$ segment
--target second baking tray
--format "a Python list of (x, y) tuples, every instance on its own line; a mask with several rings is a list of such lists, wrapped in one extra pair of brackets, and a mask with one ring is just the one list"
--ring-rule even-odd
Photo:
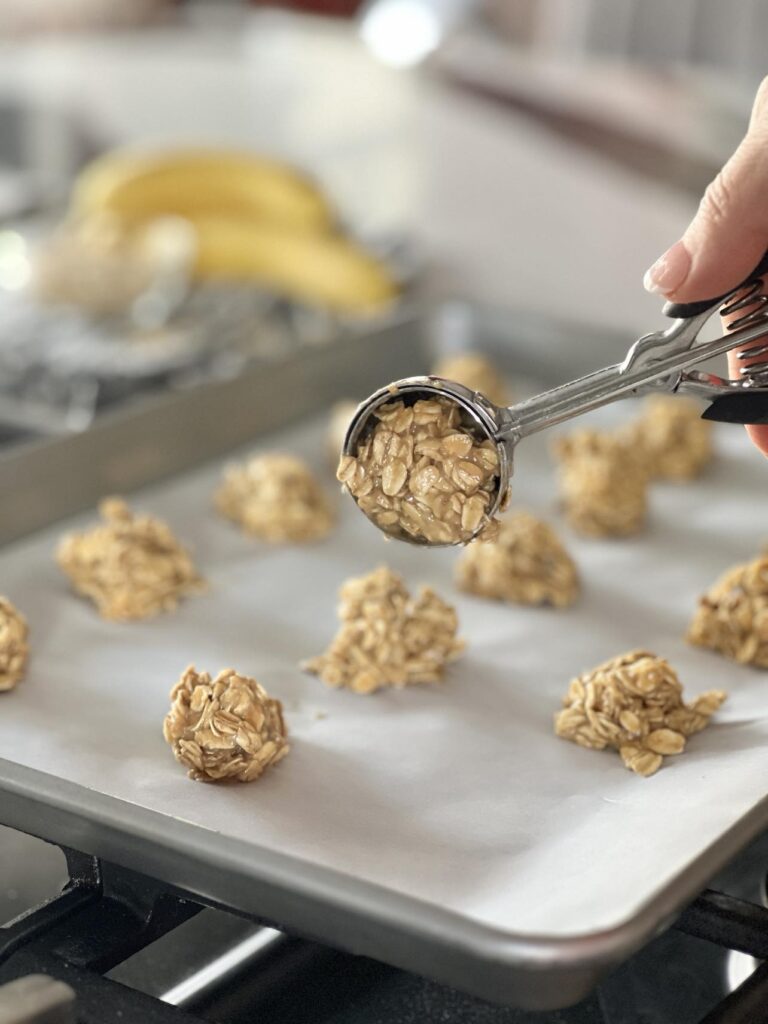
[[(90, 523), (90, 513), (0, 551), (1, 586), (31, 619), (33, 653), (28, 679), (0, 705), (0, 821), (104, 857), (295, 931), (426, 974), (490, 998), (543, 1009), (576, 1001), (610, 968), (663, 926), (741, 846), (768, 823), (766, 746), (768, 727), (766, 675), (686, 646), (682, 637), (698, 593), (732, 562), (751, 556), (762, 541), (762, 462), (737, 429), (721, 429), (717, 464), (705, 479), (692, 485), (655, 487), (648, 533), (628, 541), (582, 541), (561, 528), (582, 572), (585, 594), (575, 607), (562, 611), (504, 606), (457, 594), (451, 580), (456, 553), (386, 544), (349, 501), (338, 496), (339, 527), (327, 541), (306, 547), (272, 548), (243, 536), (211, 512), (220, 461), (134, 494), (136, 505), (165, 517), (193, 551), (211, 591), (184, 603), (177, 612), (145, 623), (107, 624), (69, 592), (51, 557), (60, 532)], [(442, 683), (367, 697), (331, 690), (299, 670), (298, 660), (323, 650), (336, 629), (336, 593), (341, 581), (386, 561), (413, 586), (427, 581), (456, 604), (468, 650)], [(615, 654), (642, 645), (670, 658), (690, 694), (721, 686), (732, 694), (714, 724), (650, 780), (630, 775), (612, 753), (593, 753), (553, 738), (552, 717), (571, 675)], [(189, 661), (212, 672), (230, 665), (255, 676), (284, 703), (294, 750), (279, 767), (252, 786), (206, 786), (188, 781), (160, 735), (170, 687)], [(414, 321), (392, 333), (388, 355), (379, 339), (318, 360), (306, 381), (307, 408), (365, 385), (368, 372), (385, 377), (423, 368), (428, 324)], [(554, 518), (554, 480), (543, 437), (520, 446), (514, 502)], [(280, 449), (303, 454), (334, 491), (325, 445), (325, 415), (310, 415), (292, 428), (269, 433), (239, 452)], [(110, 427), (128, 468), (137, 434)], [(528, 369), (510, 335), (509, 368)], [(261, 387), (275, 389), (280, 381), (266, 371)], [(295, 390), (283, 400), (300, 414)]]

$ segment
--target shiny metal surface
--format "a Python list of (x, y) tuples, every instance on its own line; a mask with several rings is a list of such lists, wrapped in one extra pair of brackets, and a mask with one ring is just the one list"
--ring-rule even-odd
[[(489, 440), (496, 444), (499, 457), (499, 470), (494, 497), (488, 513), (491, 517), (498, 511), (508, 488), (511, 471), (511, 448), (499, 442), (499, 438), (507, 427), (505, 410), (492, 404), (482, 395), (458, 383), (434, 376), (405, 378), (376, 392), (359, 407), (349, 426), (344, 443), (344, 454), (355, 455), (360, 442), (373, 426), (372, 414), (383, 405), (394, 400), (401, 400), (409, 405), (421, 400), (437, 398), (454, 402), (461, 409), (463, 426), (479, 441)], [(387, 535), (400, 540), (418, 545), (447, 546), (416, 537), (394, 527)]]

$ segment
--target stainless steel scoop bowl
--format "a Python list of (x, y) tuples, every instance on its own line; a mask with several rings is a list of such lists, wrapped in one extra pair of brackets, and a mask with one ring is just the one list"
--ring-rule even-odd
[[(513, 437), (506, 432), (510, 425), (509, 410), (495, 405), (480, 394), (459, 383), (434, 376), (405, 378), (375, 392), (358, 407), (347, 430), (343, 447), (343, 454), (356, 456), (360, 442), (370, 434), (378, 422), (373, 413), (382, 406), (399, 400), (410, 406), (421, 400), (443, 399), (455, 403), (461, 410), (461, 425), (478, 443), (488, 439), (496, 445), (499, 467), (493, 499), (488, 513), (493, 516), (498, 510), (508, 489), (512, 471)], [(452, 546), (429, 541), (422, 537), (414, 536), (397, 527), (383, 531), (390, 537), (425, 546)]]

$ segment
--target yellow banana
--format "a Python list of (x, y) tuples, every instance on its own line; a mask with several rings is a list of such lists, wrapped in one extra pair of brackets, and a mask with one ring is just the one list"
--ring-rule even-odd
[(195, 273), (199, 279), (237, 280), (252, 281), (287, 297), (338, 311), (367, 312), (385, 306), (397, 296), (398, 288), (386, 267), (354, 242), (341, 236), (289, 231), (273, 224), (219, 217), (198, 217), (193, 222), (197, 235), (197, 255)]
[(157, 216), (172, 214), (192, 218), (207, 214), (271, 221), (297, 230), (328, 231), (334, 227), (334, 214), (324, 195), (310, 179), (288, 165), (244, 152), (197, 149), (183, 149), (156, 153), (134, 154), (117, 151), (99, 158), (82, 171), (73, 188), (72, 205), (76, 217), (104, 213), (114, 215), (127, 225), (134, 225)]

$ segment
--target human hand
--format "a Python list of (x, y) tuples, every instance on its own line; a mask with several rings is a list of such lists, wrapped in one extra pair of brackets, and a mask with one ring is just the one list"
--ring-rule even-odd
[[(678, 302), (695, 301), (726, 293), (747, 277), (761, 259), (768, 246), (768, 77), (758, 89), (746, 135), (735, 152), (706, 190), (695, 216), (680, 240), (658, 259), (646, 273), (643, 283), (647, 290)], [(768, 455), (768, 425), (746, 427), (750, 438), (764, 454)], [(730, 376), (738, 376), (739, 364), (734, 353), (728, 355)]]

